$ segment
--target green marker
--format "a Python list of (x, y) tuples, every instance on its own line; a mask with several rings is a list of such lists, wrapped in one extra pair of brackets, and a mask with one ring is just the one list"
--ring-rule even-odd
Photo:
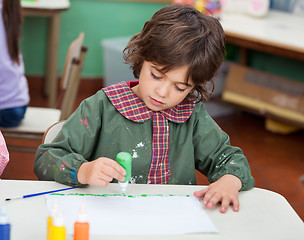
[(120, 187), (123, 194), (125, 194), (128, 184), (129, 181), (131, 177), (132, 165), (132, 157), (130, 153), (124, 152), (119, 152), (116, 157), (116, 161), (126, 170), (125, 181), (123, 182), (119, 182)]

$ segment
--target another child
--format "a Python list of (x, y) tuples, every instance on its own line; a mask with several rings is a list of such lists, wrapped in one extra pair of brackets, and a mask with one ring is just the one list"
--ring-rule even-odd
[(1, 176), (5, 168), (9, 161), (9, 152), (8, 152), (4, 138), (0, 130), (0, 176)]
[(52, 143), (40, 145), (36, 153), (35, 172), (40, 180), (53, 180), (73, 186), (83, 186), (87, 184), (105, 186), (114, 179), (123, 181), (126, 172), (114, 159), (120, 151), (129, 152), (133, 155), (132, 183), (167, 184), (196, 184), (195, 168), (206, 175), (211, 184), (206, 188), (193, 194), (198, 197), (204, 197), (203, 203), (210, 208), (221, 201), (221, 212), (225, 212), (231, 202), (235, 211), (239, 209), (238, 194), (239, 190), (246, 190), (255, 186), (247, 160), (239, 148), (230, 146), (229, 138), (211, 118), (200, 101), (209, 95), (206, 86), (222, 63), (225, 52), (225, 39), (223, 30), (218, 20), (203, 14), (191, 7), (183, 5), (172, 5), (161, 9), (155, 13), (151, 20), (146, 22), (141, 32), (132, 37), (124, 52), (126, 62), (132, 66), (134, 76), (140, 80), (136, 82), (122, 82), (103, 89), (84, 101), (65, 123), (61, 131)]
[(21, 11), (20, 0), (0, 0), (0, 127), (14, 127), (18, 125), (23, 118), (29, 101), (29, 94), (27, 80), (24, 75), (24, 66), (22, 56), (19, 50), (19, 40), (21, 32)]

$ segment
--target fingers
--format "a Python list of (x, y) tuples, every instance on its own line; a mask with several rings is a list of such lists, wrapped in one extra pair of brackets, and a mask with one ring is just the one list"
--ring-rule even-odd
[(238, 212), (239, 210), (239, 202), (237, 198), (233, 197), (229, 198), (224, 198), (222, 201), (220, 211), (221, 213), (225, 213), (230, 204), (232, 204), (233, 210), (233, 211)]
[(239, 202), (238, 198), (236, 198), (232, 200), (233, 209), (236, 213), (237, 212), (239, 211)]
[(223, 200), (221, 204), (220, 211), (221, 213), (225, 213), (226, 212), (228, 207), (230, 204), (230, 202), (226, 199), (224, 200)]
[(210, 200), (214, 194), (215, 192), (211, 189), (209, 188), (211, 187), (208, 187), (204, 189), (199, 191), (194, 192), (194, 196), (198, 198), (203, 198), (203, 204), (206, 206), (211, 208), (212, 207), (217, 203), (215, 202), (211, 202), (214, 201), (215, 201), (215, 199), (211, 201), (210, 202)]
[(107, 186), (109, 182), (110, 182), (114, 179), (116, 179), (119, 181), (124, 181), (126, 172), (124, 168), (120, 166), (117, 162), (111, 159), (105, 158), (100, 158), (96, 160), (97, 162), (94, 173), (92, 176), (92, 181), (90, 184), (94, 185), (103, 186)]
[(198, 191), (194, 192), (194, 196), (198, 198), (200, 198), (204, 197), (205, 194), (208, 188), (205, 188), (205, 189)]
[(221, 195), (219, 193), (211, 191), (208, 191), (205, 195), (204, 200), (203, 198), (203, 203), (207, 208), (211, 208), (215, 206), (221, 199)]
[(101, 157), (91, 162), (87, 162), (82, 164), (78, 172), (77, 177), (78, 175), (78, 180), (80, 183), (87, 184), (104, 187), (108, 185), (113, 179), (117, 179), (119, 181), (124, 181), (126, 173), (125, 169), (121, 166), (115, 161), (111, 159), (103, 157)]
[(208, 208), (212, 208), (219, 203), (220, 203), (220, 211), (221, 213), (225, 213), (230, 205), (232, 205), (233, 209), (235, 212), (239, 211), (238, 193), (236, 191), (236, 194), (226, 193), (218, 191), (211, 187), (208, 187), (204, 189), (203, 190), (194, 192), (194, 196), (195, 196), (199, 198), (203, 198), (202, 202), (204, 206)]
[(110, 182), (103, 179), (99, 179), (95, 178), (97, 179), (92, 179), (89, 184), (95, 186), (104, 187), (108, 186), (109, 183)]
[(203, 198), (203, 203), (206, 207), (211, 208), (215, 205), (217, 204), (220, 199), (220, 195), (215, 193), (215, 192), (211, 190), (208, 187), (204, 189), (199, 191), (194, 192), (194, 196), (198, 198)]
[(102, 168), (100, 169), (100, 173), (105, 176), (105, 179), (112, 181), (114, 178), (118, 180), (119, 181), (124, 181), (126, 173), (125, 169), (117, 163), (117, 162), (110, 159), (107, 159), (104, 163)]

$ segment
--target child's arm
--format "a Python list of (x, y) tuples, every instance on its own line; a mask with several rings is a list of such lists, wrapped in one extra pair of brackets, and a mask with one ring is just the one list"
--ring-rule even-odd
[(101, 157), (91, 162), (86, 162), (81, 165), (78, 171), (77, 178), (78, 176), (78, 182), (82, 184), (87, 184), (99, 186), (104, 187), (108, 185), (114, 178), (118, 180), (119, 181), (124, 181), (126, 173), (125, 169), (115, 161), (109, 158), (103, 157)]
[(229, 136), (214, 122), (207, 112), (205, 116), (200, 116), (196, 128), (194, 128), (194, 134), (193, 141), (194, 145), (195, 163), (195, 168), (205, 175), (210, 183), (215, 182), (225, 175), (233, 175), (241, 181), (241, 191), (250, 189), (254, 186), (255, 182), (252, 176), (248, 162), (241, 149), (230, 145)]
[(221, 206), (220, 211), (224, 214), (231, 203), (233, 205), (233, 209), (234, 211), (238, 211), (239, 210), (239, 206), (238, 193), (242, 186), (240, 179), (232, 175), (225, 175), (215, 182), (211, 184), (206, 188), (202, 190), (194, 192), (194, 196), (195, 196), (199, 198), (203, 198), (203, 203), (206, 207), (210, 208), (214, 207), (217, 203), (221, 202)]
[(36, 154), (34, 172), (40, 180), (50, 180), (73, 186), (83, 186), (82, 182), (78, 182), (78, 171), (83, 164), (96, 159), (96, 156), (92, 157), (96, 151), (96, 149), (100, 140), (99, 134), (103, 126), (101, 119), (105, 111), (104, 100), (106, 97), (104, 93), (100, 91), (99, 93), (83, 101), (77, 109), (64, 124), (62, 129), (52, 143), (43, 144), (38, 147)]
[(221, 212), (225, 212), (230, 203), (232, 203), (234, 210), (237, 211), (239, 207), (238, 196), (238, 191), (247, 190), (253, 187), (255, 183), (254, 179), (251, 174), (250, 168), (248, 162), (241, 149), (230, 145), (229, 137), (213, 120), (206, 111), (203, 106), (198, 105), (193, 117), (196, 119), (193, 138), (195, 153), (196, 169), (205, 174), (211, 184), (205, 189), (195, 193), (195, 196), (204, 198), (202, 203), (207, 204), (207, 207), (213, 207), (217, 202), (222, 202), (221, 208)]

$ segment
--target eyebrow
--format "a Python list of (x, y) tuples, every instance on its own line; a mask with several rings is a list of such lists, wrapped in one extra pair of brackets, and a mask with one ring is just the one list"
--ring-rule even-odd
[(187, 83), (182, 82), (178, 82), (176, 83), (182, 84), (188, 87), (192, 87), (194, 85), (189, 84), (186, 82)]
[[(164, 75), (166, 75), (165, 72), (164, 72), (160, 69), (155, 66), (156, 65), (151, 65), (152, 69), (153, 68), (160, 73)], [(186, 80), (186, 83), (182, 82), (176, 82), (174, 83), (182, 84), (188, 87), (192, 87), (194, 85), (188, 84), (188, 80)]]
[(159, 72), (164, 75), (166, 75), (165, 72), (164, 72), (160, 69), (156, 67), (157, 66), (152, 64), (151, 67)]

